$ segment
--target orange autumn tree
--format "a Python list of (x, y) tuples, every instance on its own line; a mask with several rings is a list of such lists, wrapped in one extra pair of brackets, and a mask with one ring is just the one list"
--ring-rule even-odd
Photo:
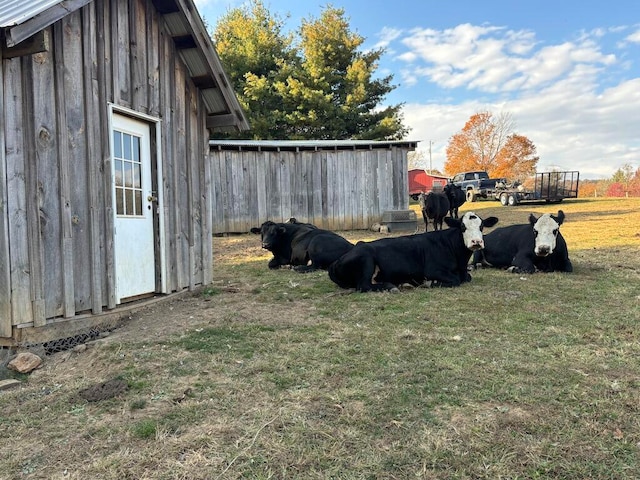
[(508, 137), (507, 141), (496, 157), (494, 169), (492, 171), (493, 177), (499, 178), (503, 177), (512, 180), (522, 182), (528, 177), (534, 174), (539, 158), (536, 154), (536, 146), (526, 137), (521, 135), (513, 134)]
[(446, 151), (447, 158), (444, 164), (445, 174), (454, 175), (459, 172), (474, 170), (485, 170), (493, 178), (503, 177), (522, 182), (536, 171), (536, 166), (539, 158), (536, 154), (536, 147), (528, 138), (513, 132), (514, 127), (511, 115), (507, 113), (503, 113), (494, 118), (493, 114), (489, 112), (482, 112), (472, 115), (460, 132), (452, 136)]

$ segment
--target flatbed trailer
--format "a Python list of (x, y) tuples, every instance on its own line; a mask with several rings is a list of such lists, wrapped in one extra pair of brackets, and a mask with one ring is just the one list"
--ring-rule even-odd
[(534, 177), (533, 188), (528, 189), (522, 185), (508, 185), (505, 183), (497, 184), (494, 194), (494, 198), (500, 201), (503, 206), (514, 206), (524, 202), (533, 203), (559, 203), (566, 198), (578, 198), (579, 175), (579, 171), (553, 171), (551, 172), (542, 172), (536, 173)]

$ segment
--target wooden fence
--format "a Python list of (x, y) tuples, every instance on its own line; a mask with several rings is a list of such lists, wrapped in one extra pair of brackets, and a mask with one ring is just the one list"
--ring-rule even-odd
[(415, 149), (417, 142), (320, 141), (310, 142), (211, 141), (210, 146), (212, 185), (213, 234), (243, 233), (267, 220), (281, 222), (293, 217), (329, 230), (350, 230), (367, 229), (374, 223), (379, 222), (384, 211), (404, 210), (408, 209), (407, 153)]

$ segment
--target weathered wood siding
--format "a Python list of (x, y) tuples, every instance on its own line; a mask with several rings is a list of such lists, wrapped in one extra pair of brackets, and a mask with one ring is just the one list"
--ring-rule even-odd
[(366, 229), (380, 220), (383, 212), (389, 210), (403, 210), (408, 209), (407, 154), (411, 149), (399, 146), (375, 148), (325, 149), (315, 147), (308, 149), (251, 149), (220, 147), (213, 143), (210, 153), (213, 205), (213, 233), (245, 232), (267, 220), (286, 221), (291, 217), (331, 230), (349, 230)]
[(41, 326), (58, 319), (71, 319), (81, 312), (97, 314), (115, 307), (115, 295), (111, 161), (108, 118), (109, 103), (160, 119), (161, 152), (162, 172), (162, 184), (153, 186), (162, 192), (168, 274), (166, 280), (169, 293), (211, 281), (211, 199), (208, 191), (211, 178), (204, 104), (164, 27), (164, 21), (149, 0), (95, 0), (45, 29), (52, 45), (48, 52), (2, 60), (0, 102), (3, 119), (0, 129), (0, 337), (12, 336), (12, 326)]

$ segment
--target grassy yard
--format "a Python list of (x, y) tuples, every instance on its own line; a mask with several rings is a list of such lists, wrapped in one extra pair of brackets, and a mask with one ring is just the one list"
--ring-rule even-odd
[[(23, 386), (0, 393), (0, 479), (24, 479), (638, 479), (640, 471), (640, 199), (578, 199), (555, 205), (504, 207), (490, 200), (463, 205), (461, 211), (473, 210), (482, 216), (497, 215), (501, 225), (527, 222), (528, 214), (564, 211), (567, 217), (562, 229), (575, 270), (570, 274), (515, 275), (496, 270), (476, 270), (471, 283), (455, 289), (406, 289), (398, 293), (354, 294), (337, 289), (324, 272), (298, 274), (289, 270), (268, 271), (269, 255), (260, 249), (257, 235), (241, 235), (214, 239), (216, 282), (201, 292), (150, 308), (83, 352), (62, 352), (47, 357), (43, 368), (23, 378)], [(82, 389), (110, 379), (126, 380), (128, 391), (111, 399), (90, 403), (77, 396)], [(380, 233), (341, 232), (351, 240), (380, 238)]]

